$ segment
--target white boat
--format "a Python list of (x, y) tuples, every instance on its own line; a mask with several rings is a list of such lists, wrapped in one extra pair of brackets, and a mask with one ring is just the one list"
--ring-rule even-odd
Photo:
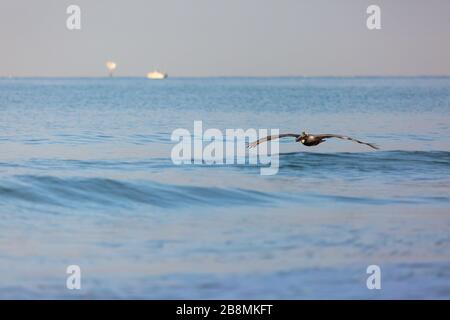
[(168, 75), (165, 73), (156, 70), (151, 72), (150, 72), (146, 75), (148, 79), (159, 80), (167, 78)]

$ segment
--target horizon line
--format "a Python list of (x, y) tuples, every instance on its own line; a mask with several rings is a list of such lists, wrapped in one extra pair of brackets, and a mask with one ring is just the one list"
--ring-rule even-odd
[[(166, 80), (172, 78), (172, 79), (195, 78), (428, 78), (441, 78), (450, 77), (450, 74), (428, 74), (406, 75), (397, 75), (393, 74), (385, 75), (362, 74), (360, 75), (226, 75), (196, 76), (192, 75), (186, 76), (168, 76)], [(73, 75), (66, 76), (44, 75), (23, 75), (19, 76), (9, 75), (0, 75), (0, 79), (10, 79), (33, 78), (64, 78), (68, 79), (73, 78), (90, 78), (94, 79), (113, 78), (140, 78), (147, 79), (146, 75), (115, 75), (111, 77), (107, 75), (101, 76), (93, 76), (81, 75), (71, 76)]]

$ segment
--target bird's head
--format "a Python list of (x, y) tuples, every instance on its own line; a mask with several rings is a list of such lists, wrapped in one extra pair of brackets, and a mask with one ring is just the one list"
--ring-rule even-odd
[(298, 142), (304, 143), (308, 136), (308, 134), (307, 133), (303, 131), (301, 134), (296, 140)]

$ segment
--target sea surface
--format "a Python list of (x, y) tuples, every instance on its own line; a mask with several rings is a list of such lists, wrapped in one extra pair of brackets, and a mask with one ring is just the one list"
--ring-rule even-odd
[[(450, 77), (386, 78), (299, 78), (171, 78), (161, 81), (133, 78), (0, 78), (0, 298), (43, 299), (104, 299), (108, 298), (191, 299), (239, 298), (243, 299), (418, 298), (450, 299)], [(373, 150), (363, 145), (337, 139), (309, 148), (285, 138), (280, 144), (278, 173), (270, 176), (260, 175), (261, 165), (243, 164), (212, 165), (200, 164), (175, 165), (171, 159), (171, 133), (179, 127), (192, 132), (195, 120), (203, 121), (203, 129), (278, 129), (282, 132), (339, 133), (377, 144), (381, 150)], [(69, 290), (66, 286), (68, 265), (78, 265), (81, 269), (81, 290)], [(368, 290), (366, 283), (369, 265), (378, 265), (381, 271), (381, 289)]]

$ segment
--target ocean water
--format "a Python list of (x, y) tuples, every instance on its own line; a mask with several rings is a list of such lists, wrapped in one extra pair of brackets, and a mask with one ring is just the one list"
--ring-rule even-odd
[[(47, 299), (160, 298), (236, 298), (259, 299), (349, 298), (366, 299), (393, 298), (450, 298), (450, 78), (170, 78), (161, 82), (135, 78), (73, 79), (44, 78), (0, 79), (0, 298)], [(331, 140), (310, 149), (287, 139), (280, 144), (278, 175), (261, 176), (259, 165), (174, 165), (170, 156), (174, 144), (169, 137), (176, 128), (184, 128), (192, 132), (195, 119), (203, 121), (203, 127), (220, 129), (277, 128), (284, 132), (339, 133), (380, 145), (377, 151), (349, 141)], [(68, 290), (66, 268), (70, 265), (81, 266), (82, 290)], [(381, 269), (381, 290), (369, 290), (366, 285), (368, 265), (378, 265)]]

